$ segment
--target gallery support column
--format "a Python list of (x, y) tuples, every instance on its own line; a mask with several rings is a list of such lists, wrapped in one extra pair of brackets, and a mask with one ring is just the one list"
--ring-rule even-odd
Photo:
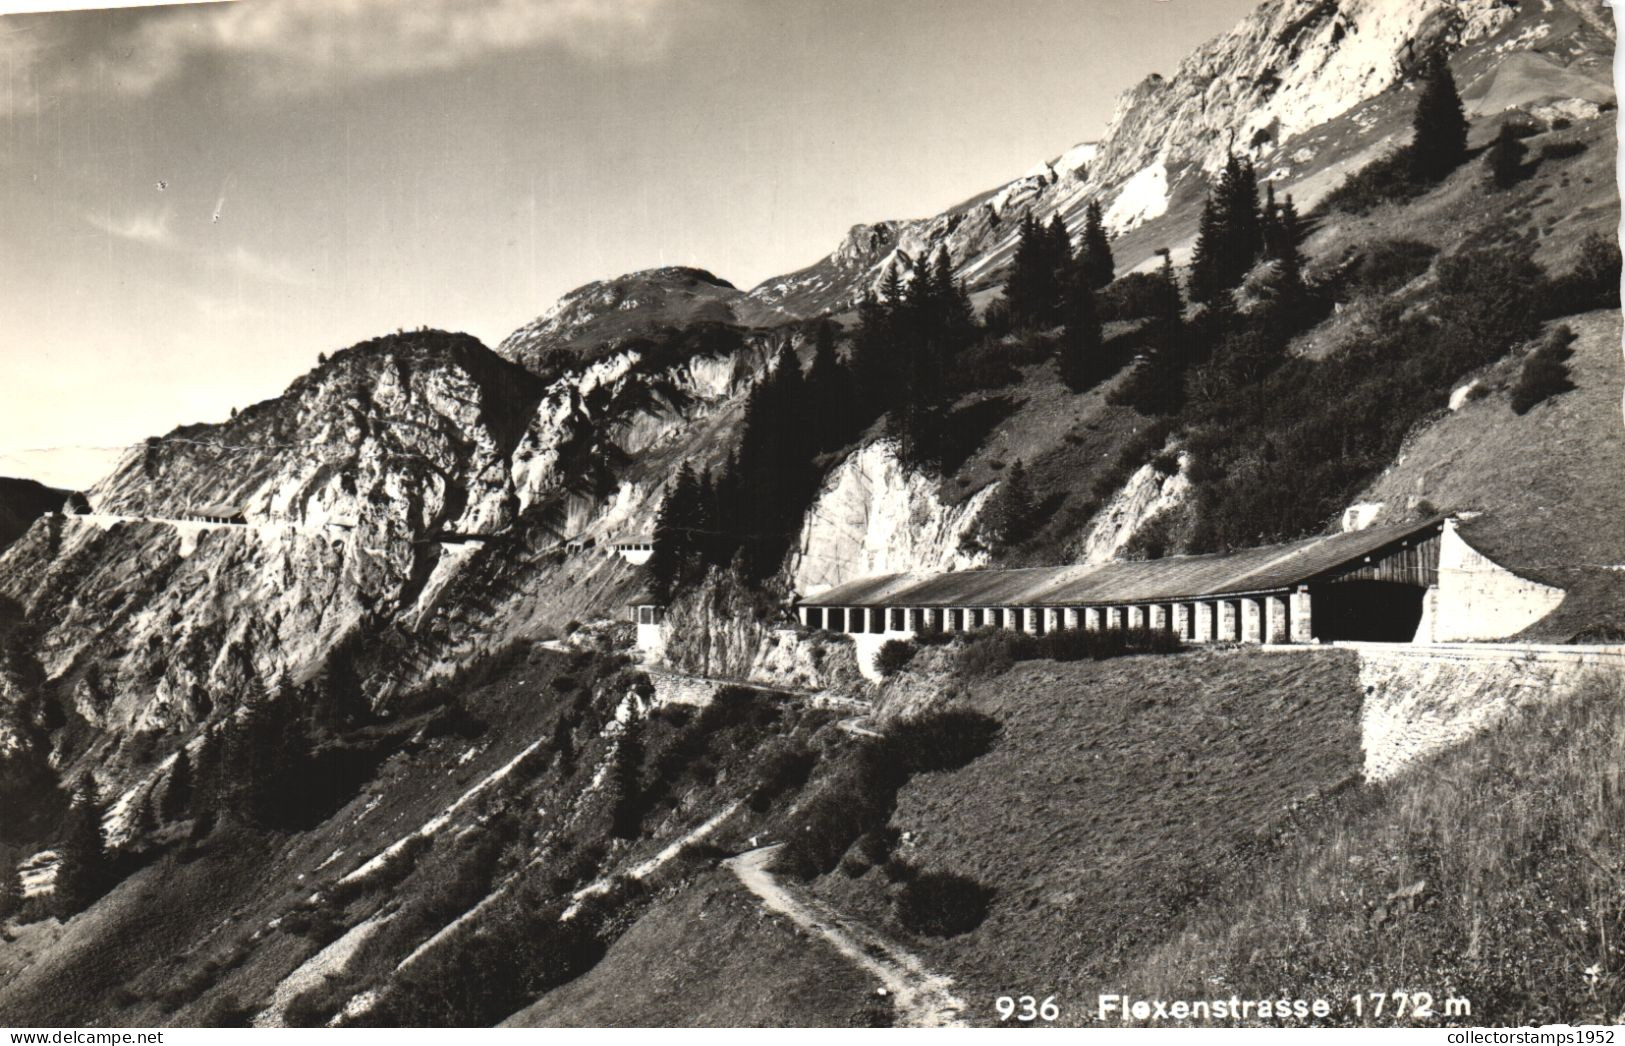
[(1217, 614), (1215, 639), (1219, 642), (1236, 642), (1239, 634), (1237, 605), (1234, 600), (1225, 599), (1217, 601)]
[(1157, 604), (1150, 607), (1149, 618), (1149, 627), (1155, 631), (1166, 631), (1169, 627), (1169, 608), (1162, 604)]
[(1259, 599), (1252, 597), (1244, 597), (1238, 600), (1240, 612), (1240, 638), (1243, 643), (1262, 643), (1262, 605)]
[(1280, 595), (1265, 596), (1265, 603), (1264, 641), (1268, 643), (1284, 643), (1289, 641), (1287, 598)]
[(1186, 603), (1175, 603), (1172, 608), (1172, 618), (1171, 627), (1175, 634), (1184, 639), (1190, 638), (1193, 634), (1193, 611), (1192, 604)]
[(1128, 608), (1128, 627), (1132, 629), (1141, 630), (1146, 628), (1147, 619), (1146, 608), (1143, 606), (1132, 606)]
[(1312, 603), (1310, 593), (1307, 587), (1301, 587), (1289, 595), (1289, 640), (1294, 643), (1313, 643)]
[(1216, 614), (1215, 603), (1205, 601), (1194, 604), (1195, 612), (1194, 641), (1203, 643), (1212, 642), (1215, 636), (1215, 620)]
[(1097, 607), (1089, 607), (1084, 610), (1084, 626), (1087, 631), (1096, 632), (1101, 631), (1104, 626), (1102, 609)]

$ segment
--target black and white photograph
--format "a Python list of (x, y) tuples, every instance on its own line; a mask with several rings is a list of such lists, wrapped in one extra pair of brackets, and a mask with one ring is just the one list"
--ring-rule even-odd
[(1444, 1043), (1610, 1044), (1625, 1021), (1625, 391), (1614, 8), (1598, 0), (25, 0), (0, 4), (0, 1028), (9, 1044), (188, 1044), (217, 1028), (294, 1039), (365, 1029), (1069, 1028), (1125, 1037), (1174, 1029), (1432, 1029)]

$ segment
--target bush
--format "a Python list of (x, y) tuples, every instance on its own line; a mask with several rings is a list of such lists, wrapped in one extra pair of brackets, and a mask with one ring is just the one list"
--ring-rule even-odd
[(1548, 142), (1541, 146), (1539, 153), (1541, 160), (1558, 160), (1570, 158), (1584, 153), (1588, 147), (1584, 141), (1573, 139), (1562, 139)]
[(967, 709), (947, 709), (918, 717), (895, 721), (887, 726), (881, 743), (888, 755), (907, 773), (916, 773), (958, 769), (990, 750), (1000, 730), (998, 721), (982, 713)]
[(1015, 365), (1010, 352), (997, 341), (987, 340), (961, 352), (954, 360), (954, 365), (947, 378), (951, 390), (961, 394), (977, 391), (1002, 388), (1018, 382), (1021, 376)]
[(1355, 215), (1362, 214), (1384, 203), (1406, 200), (1420, 194), (1421, 189), (1412, 178), (1411, 156), (1409, 148), (1402, 148), (1375, 161), (1348, 177), (1344, 182), (1325, 197), (1316, 209), (1320, 213), (1338, 211)]
[(1339, 274), (1346, 289), (1378, 294), (1385, 293), (1403, 285), (1427, 271), (1439, 249), (1430, 244), (1403, 238), (1375, 240), (1360, 246), (1353, 261), (1345, 266)]
[(911, 932), (936, 937), (951, 937), (976, 929), (985, 919), (994, 891), (970, 878), (952, 873), (925, 872), (919, 874), (906, 884), (896, 897), (894, 911), (899, 923)]
[(973, 635), (960, 651), (956, 660), (956, 673), (971, 677), (986, 677), (1001, 674), (1019, 661), (1048, 659), (1057, 661), (1098, 660), (1130, 655), (1175, 653), (1183, 649), (1183, 641), (1170, 630), (1136, 629), (1066, 629), (1039, 635), (991, 629)]
[(1621, 251), (1616, 240), (1594, 232), (1587, 235), (1580, 245), (1577, 261), (1571, 270), (1551, 283), (1550, 291), (1546, 298), (1545, 316), (1554, 317), (1601, 309), (1618, 309), (1620, 305)]
[(1102, 322), (1135, 320), (1152, 316), (1157, 313), (1164, 289), (1163, 279), (1158, 273), (1132, 272), (1117, 278), (1097, 294), (1097, 311)]
[(1571, 345), (1576, 336), (1568, 326), (1564, 325), (1554, 329), (1534, 352), (1525, 359), (1520, 376), (1510, 395), (1510, 405), (1515, 414), (1522, 415), (1552, 396), (1574, 389), (1565, 362), (1573, 353)]
[(758, 813), (766, 812), (777, 798), (792, 789), (799, 788), (806, 783), (819, 755), (799, 739), (783, 739), (774, 743), (764, 751), (757, 772), (756, 782), (747, 799), (749, 807)]
[(916, 651), (916, 645), (908, 640), (892, 639), (883, 644), (875, 656), (875, 668), (884, 677), (889, 677), (905, 669), (912, 660)]

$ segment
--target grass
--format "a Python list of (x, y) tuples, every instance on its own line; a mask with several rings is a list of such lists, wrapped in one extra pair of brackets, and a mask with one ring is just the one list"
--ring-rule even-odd
[[(891, 824), (910, 835), (896, 855), (919, 869), (952, 871), (994, 891), (985, 923), (949, 940), (917, 939), (928, 964), (955, 975), (961, 997), (988, 1001), (1025, 984), (1066, 999), (1091, 998), (1100, 978), (1149, 940), (1160, 939), (1227, 868), (1243, 867), (1248, 853), (1281, 824), (1287, 807), (1335, 789), (1360, 770), (1359, 689), (1352, 655), (1200, 651), (1175, 655), (1064, 663), (1026, 662), (999, 676), (965, 686), (964, 707), (999, 720), (1002, 732), (990, 751), (959, 769), (915, 776), (900, 788)], [(900, 888), (879, 868), (858, 877), (824, 876), (814, 888), (877, 925), (891, 925), (891, 895)]]
[(1285, 984), (1297, 995), (1341, 1000), (1377, 986), (1410, 986), (1471, 1000), (1471, 1025), (1616, 1024), (1625, 1018), (1625, 698), (1621, 678), (1598, 675), (1585, 680), (1568, 700), (1527, 706), (1517, 718), (1382, 788), (1351, 794), (1313, 821), (1254, 877), (1237, 877), (1212, 895), (1184, 928), (1122, 971), (1124, 986), (1148, 995), (1277, 993)]
[(665, 906), (654, 909), (613, 945), (594, 970), (557, 989), (515, 1017), (511, 1023), (524, 1027), (667, 1027), (860, 1026), (867, 1023), (868, 1002), (874, 997), (875, 983), (827, 944), (803, 936), (782, 920), (763, 916), (760, 903), (724, 868), (704, 877)]

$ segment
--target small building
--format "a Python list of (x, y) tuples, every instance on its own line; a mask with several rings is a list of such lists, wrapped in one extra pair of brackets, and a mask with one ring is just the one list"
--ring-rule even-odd
[(1037, 634), (1066, 629), (1166, 628), (1189, 642), (1302, 643), (1344, 640), (1396, 642), (1499, 638), (1528, 627), (1555, 607), (1563, 592), (1519, 577), (1471, 549), (1457, 531), (1454, 520), (1435, 518), (1419, 523), (1386, 526), (1222, 554), (1051, 567), (975, 570), (935, 575), (893, 574), (855, 580), (798, 602), (797, 613), (802, 626), (867, 637), (900, 637), (924, 630), (955, 631), (995, 627)]
[(639, 650), (650, 652), (658, 650), (661, 645), (661, 624), (664, 620), (665, 608), (661, 603), (656, 602), (651, 594), (643, 593), (632, 598), (628, 603), (629, 616), (636, 628), (636, 645)]
[(198, 522), (221, 524), (246, 525), (246, 520), (242, 506), (218, 504), (200, 506), (190, 509), (184, 518)]
[(637, 534), (618, 537), (611, 542), (611, 549), (628, 563), (637, 566), (642, 566), (651, 559), (655, 541), (651, 535)]

